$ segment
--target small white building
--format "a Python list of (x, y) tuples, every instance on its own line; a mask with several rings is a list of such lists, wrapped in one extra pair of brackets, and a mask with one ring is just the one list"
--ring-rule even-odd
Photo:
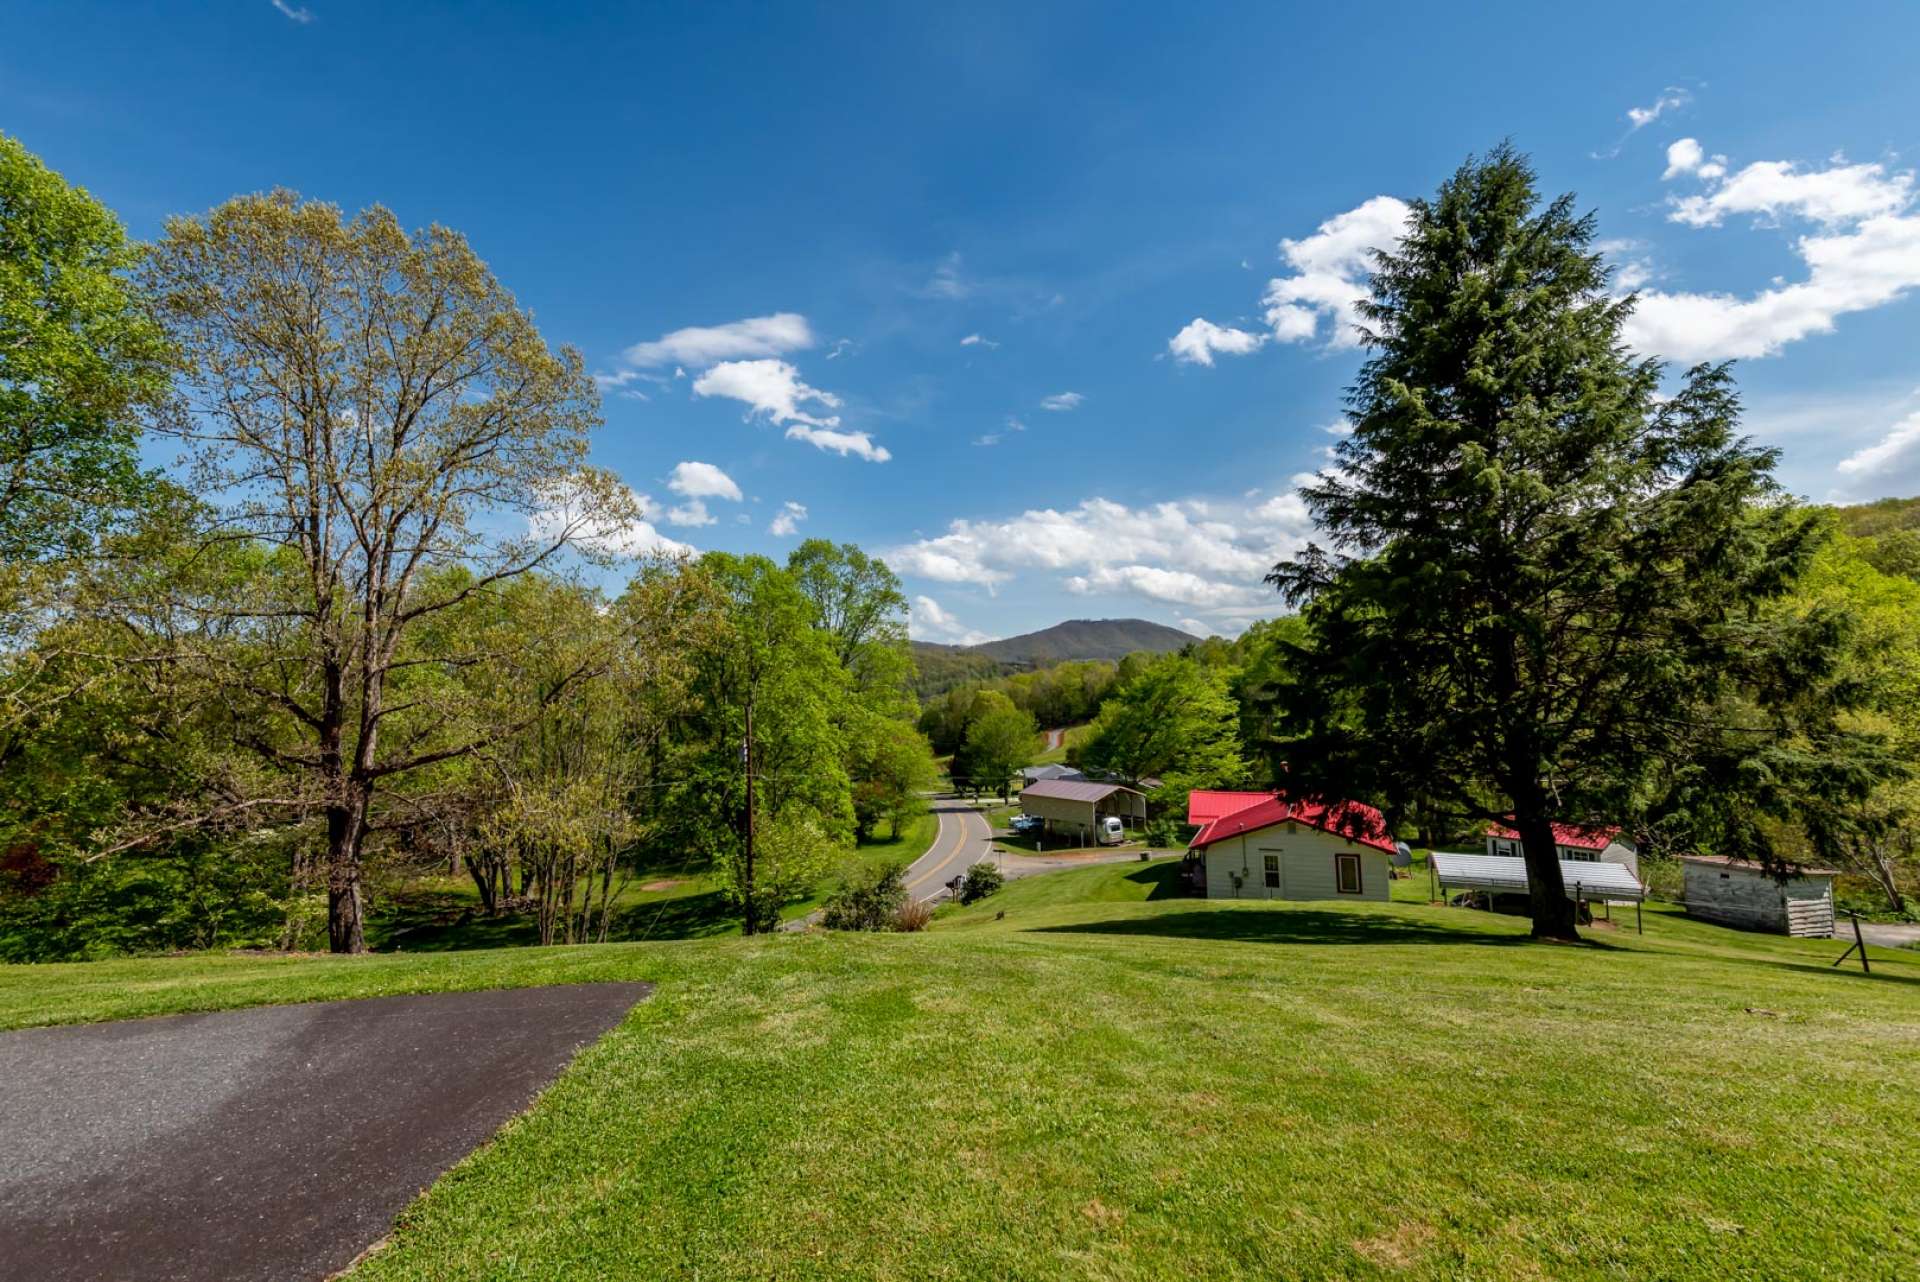
[[(1638, 878), (1637, 846), (1617, 827), (1590, 827), (1556, 823), (1553, 832), (1558, 860), (1569, 862), (1609, 862), (1623, 865)], [(1495, 826), (1487, 832), (1485, 855), (1497, 857), (1523, 857), (1522, 844), (1518, 830), (1503, 826)]]
[(1836, 869), (1798, 867), (1794, 876), (1782, 882), (1756, 864), (1714, 856), (1683, 856), (1685, 907), (1690, 915), (1729, 925), (1803, 937), (1828, 938), (1834, 934), (1833, 881)]
[(1382, 816), (1374, 808), (1346, 801), (1332, 806), (1289, 803), (1275, 794), (1218, 794), (1250, 803), (1212, 817), (1189, 844), (1189, 851), (1199, 856), (1204, 867), (1201, 882), (1207, 898), (1312, 900), (1349, 899), (1383, 902), (1389, 899), (1391, 840)]

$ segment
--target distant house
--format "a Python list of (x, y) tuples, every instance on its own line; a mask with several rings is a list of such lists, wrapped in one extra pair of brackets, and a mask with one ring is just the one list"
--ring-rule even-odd
[(1203, 864), (1199, 884), (1208, 898), (1314, 900), (1327, 899), (1388, 900), (1393, 840), (1378, 809), (1356, 803), (1310, 804), (1292, 802), (1275, 793), (1194, 792), (1189, 800), (1189, 819), (1211, 814), (1188, 847)]
[(1833, 880), (1838, 871), (1825, 868), (1802, 868), (1783, 884), (1758, 865), (1713, 856), (1683, 856), (1685, 906), (1689, 914), (1725, 924), (1804, 937), (1828, 938), (1834, 934)]
[(1082, 779), (1039, 780), (1026, 786), (1021, 793), (1022, 812), (1044, 820), (1044, 831), (1051, 835), (1064, 835), (1083, 841), (1093, 841), (1101, 820), (1116, 815), (1128, 829), (1144, 824), (1147, 814), (1145, 796), (1137, 790), (1115, 783), (1094, 782)]
[(1054, 763), (1043, 765), (1026, 767), (1022, 771), (1024, 786), (1038, 782), (1063, 780), (1076, 781), (1085, 781), (1086, 774), (1070, 766)]
[[(1624, 837), (1619, 827), (1596, 826), (1592, 827), (1557, 823), (1552, 825), (1557, 857), (1568, 862), (1609, 862), (1624, 865), (1638, 878), (1638, 862), (1637, 849), (1631, 840)], [(1486, 855), (1500, 857), (1523, 857), (1520, 835), (1516, 829), (1495, 825), (1486, 835)]]

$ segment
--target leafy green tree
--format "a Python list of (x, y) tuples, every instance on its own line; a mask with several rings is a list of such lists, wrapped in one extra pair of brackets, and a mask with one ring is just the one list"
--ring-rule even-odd
[[(778, 907), (794, 883), (792, 877), (764, 875), (759, 836), (790, 809), (802, 810), (825, 842), (837, 849), (851, 837), (854, 820), (845, 727), (855, 722), (852, 686), (824, 631), (813, 626), (814, 607), (788, 571), (763, 556), (744, 557), (709, 552), (692, 566), (669, 572), (696, 575), (710, 587), (701, 609), (713, 615), (691, 658), (691, 709), (679, 722), (663, 778), (673, 782), (661, 791), (649, 841), (680, 852), (705, 854), (727, 873), (731, 896), (749, 935), (778, 925)], [(808, 860), (792, 860), (794, 867), (812, 867)]]
[[(1725, 368), (1695, 367), (1664, 397), (1659, 364), (1634, 359), (1619, 338), (1633, 301), (1611, 295), (1591, 216), (1576, 216), (1570, 195), (1539, 206), (1529, 163), (1506, 145), (1461, 167), (1432, 199), (1413, 202), (1402, 243), (1377, 256), (1364, 312), (1370, 356), (1347, 397), (1353, 432), (1337, 446), (1337, 467), (1300, 492), (1336, 551), (1312, 547), (1269, 577), (1292, 602), (1305, 602), (1314, 642), (1291, 655), (1300, 675), (1277, 754), (1300, 787), (1378, 797), (1403, 814), (1409, 797), (1425, 792), (1464, 818), (1512, 817), (1526, 852), (1536, 936), (1576, 937), (1549, 827), (1554, 820), (1636, 822), (1686, 769), (1690, 836), (1729, 853), (1776, 858), (1753, 806), (1741, 804), (1743, 770), (1765, 768), (1810, 779), (1817, 754), (1839, 749), (1830, 706), (1815, 711), (1806, 753), (1766, 714), (1784, 710), (1791, 690), (1820, 685), (1837, 662), (1839, 634), (1830, 616), (1752, 625), (1756, 610), (1785, 592), (1820, 540), (1819, 524), (1779, 500), (1771, 474), (1776, 455), (1736, 436), (1738, 402)], [(1856, 770), (1826, 786), (1860, 790), (1870, 779)]]
[(850, 674), (856, 689), (871, 700), (911, 717), (909, 689), (913, 668), (907, 644), (906, 617), (907, 603), (898, 578), (884, 562), (851, 544), (835, 544), (823, 539), (808, 539), (790, 554), (787, 567), (801, 593), (813, 606), (815, 624), (828, 635), (837, 661)]
[(973, 789), (998, 791), (1004, 796), (1009, 794), (1012, 779), (1031, 759), (1038, 745), (1038, 730), (1031, 715), (1014, 707), (1007, 697), (996, 692), (985, 692), (976, 704), (977, 712), (969, 721), (962, 750), (956, 757), (954, 767), (956, 782), (964, 778)]
[(436, 227), (411, 235), (377, 206), (349, 220), (335, 207), (282, 193), (237, 198), (201, 217), (174, 218), (142, 275), (177, 353), (184, 404), (159, 427), (185, 446), (196, 487), (218, 509), (207, 542), (245, 539), (264, 551), (260, 572), (239, 592), (182, 603), (203, 625), (179, 661), (195, 670), (217, 700), (234, 709), (235, 740), (269, 770), (270, 787), (233, 803), (322, 816), (331, 949), (364, 951), (363, 859), (386, 801), (414, 772), (473, 753), (489, 740), (465, 732), (458, 707), (438, 702), (423, 669), (461, 662), (458, 655), (418, 655), (410, 642), (431, 617), (547, 564), (568, 548), (603, 546), (633, 513), (634, 499), (612, 476), (586, 468), (587, 435), (598, 422), (596, 392), (576, 352), (550, 350), (525, 313), (456, 232)]
[(71, 186), (8, 135), (0, 134), (0, 563), (80, 552), (114, 515), (143, 493), (147, 484), (138, 459), (139, 420), (167, 398), (166, 340), (129, 273), (140, 258), (113, 214), (83, 190)]
[(858, 738), (852, 746), (854, 764), (852, 769), (856, 840), (868, 841), (880, 821), (887, 821), (895, 838), (901, 837), (904, 825), (927, 807), (922, 793), (935, 787), (939, 774), (927, 741), (910, 724), (870, 716), (857, 725)]
[(1238, 710), (1228, 690), (1229, 670), (1180, 655), (1166, 655), (1150, 663), (1106, 702), (1078, 750), (1078, 762), (1089, 771), (1112, 774), (1136, 787), (1144, 779), (1177, 777), (1188, 787), (1219, 787), (1243, 782), (1248, 771), (1237, 740)]

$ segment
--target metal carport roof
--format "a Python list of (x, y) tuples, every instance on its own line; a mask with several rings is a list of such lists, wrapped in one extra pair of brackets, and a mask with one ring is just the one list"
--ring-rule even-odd
[[(1516, 857), (1434, 852), (1427, 857), (1436, 882), (1443, 887), (1525, 893), (1530, 886), (1523, 858)], [(1624, 865), (1603, 861), (1560, 861), (1560, 866), (1568, 898), (1642, 901), (1647, 891)]]

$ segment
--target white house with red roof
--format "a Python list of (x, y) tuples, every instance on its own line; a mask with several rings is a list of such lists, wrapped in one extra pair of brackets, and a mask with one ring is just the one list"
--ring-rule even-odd
[(1276, 793), (1194, 791), (1190, 796), (1188, 822), (1202, 825), (1188, 848), (1203, 864), (1201, 883), (1208, 898), (1313, 900), (1340, 899), (1387, 901), (1394, 842), (1378, 809), (1352, 802), (1308, 803), (1291, 801)]
[[(1638, 878), (1637, 848), (1618, 826), (1586, 826), (1557, 823), (1552, 825), (1558, 859), (1563, 861), (1582, 862), (1609, 862), (1624, 865)], [(1521, 857), (1523, 853), (1519, 832), (1511, 827), (1497, 825), (1487, 831), (1486, 852), (1489, 856)]]

